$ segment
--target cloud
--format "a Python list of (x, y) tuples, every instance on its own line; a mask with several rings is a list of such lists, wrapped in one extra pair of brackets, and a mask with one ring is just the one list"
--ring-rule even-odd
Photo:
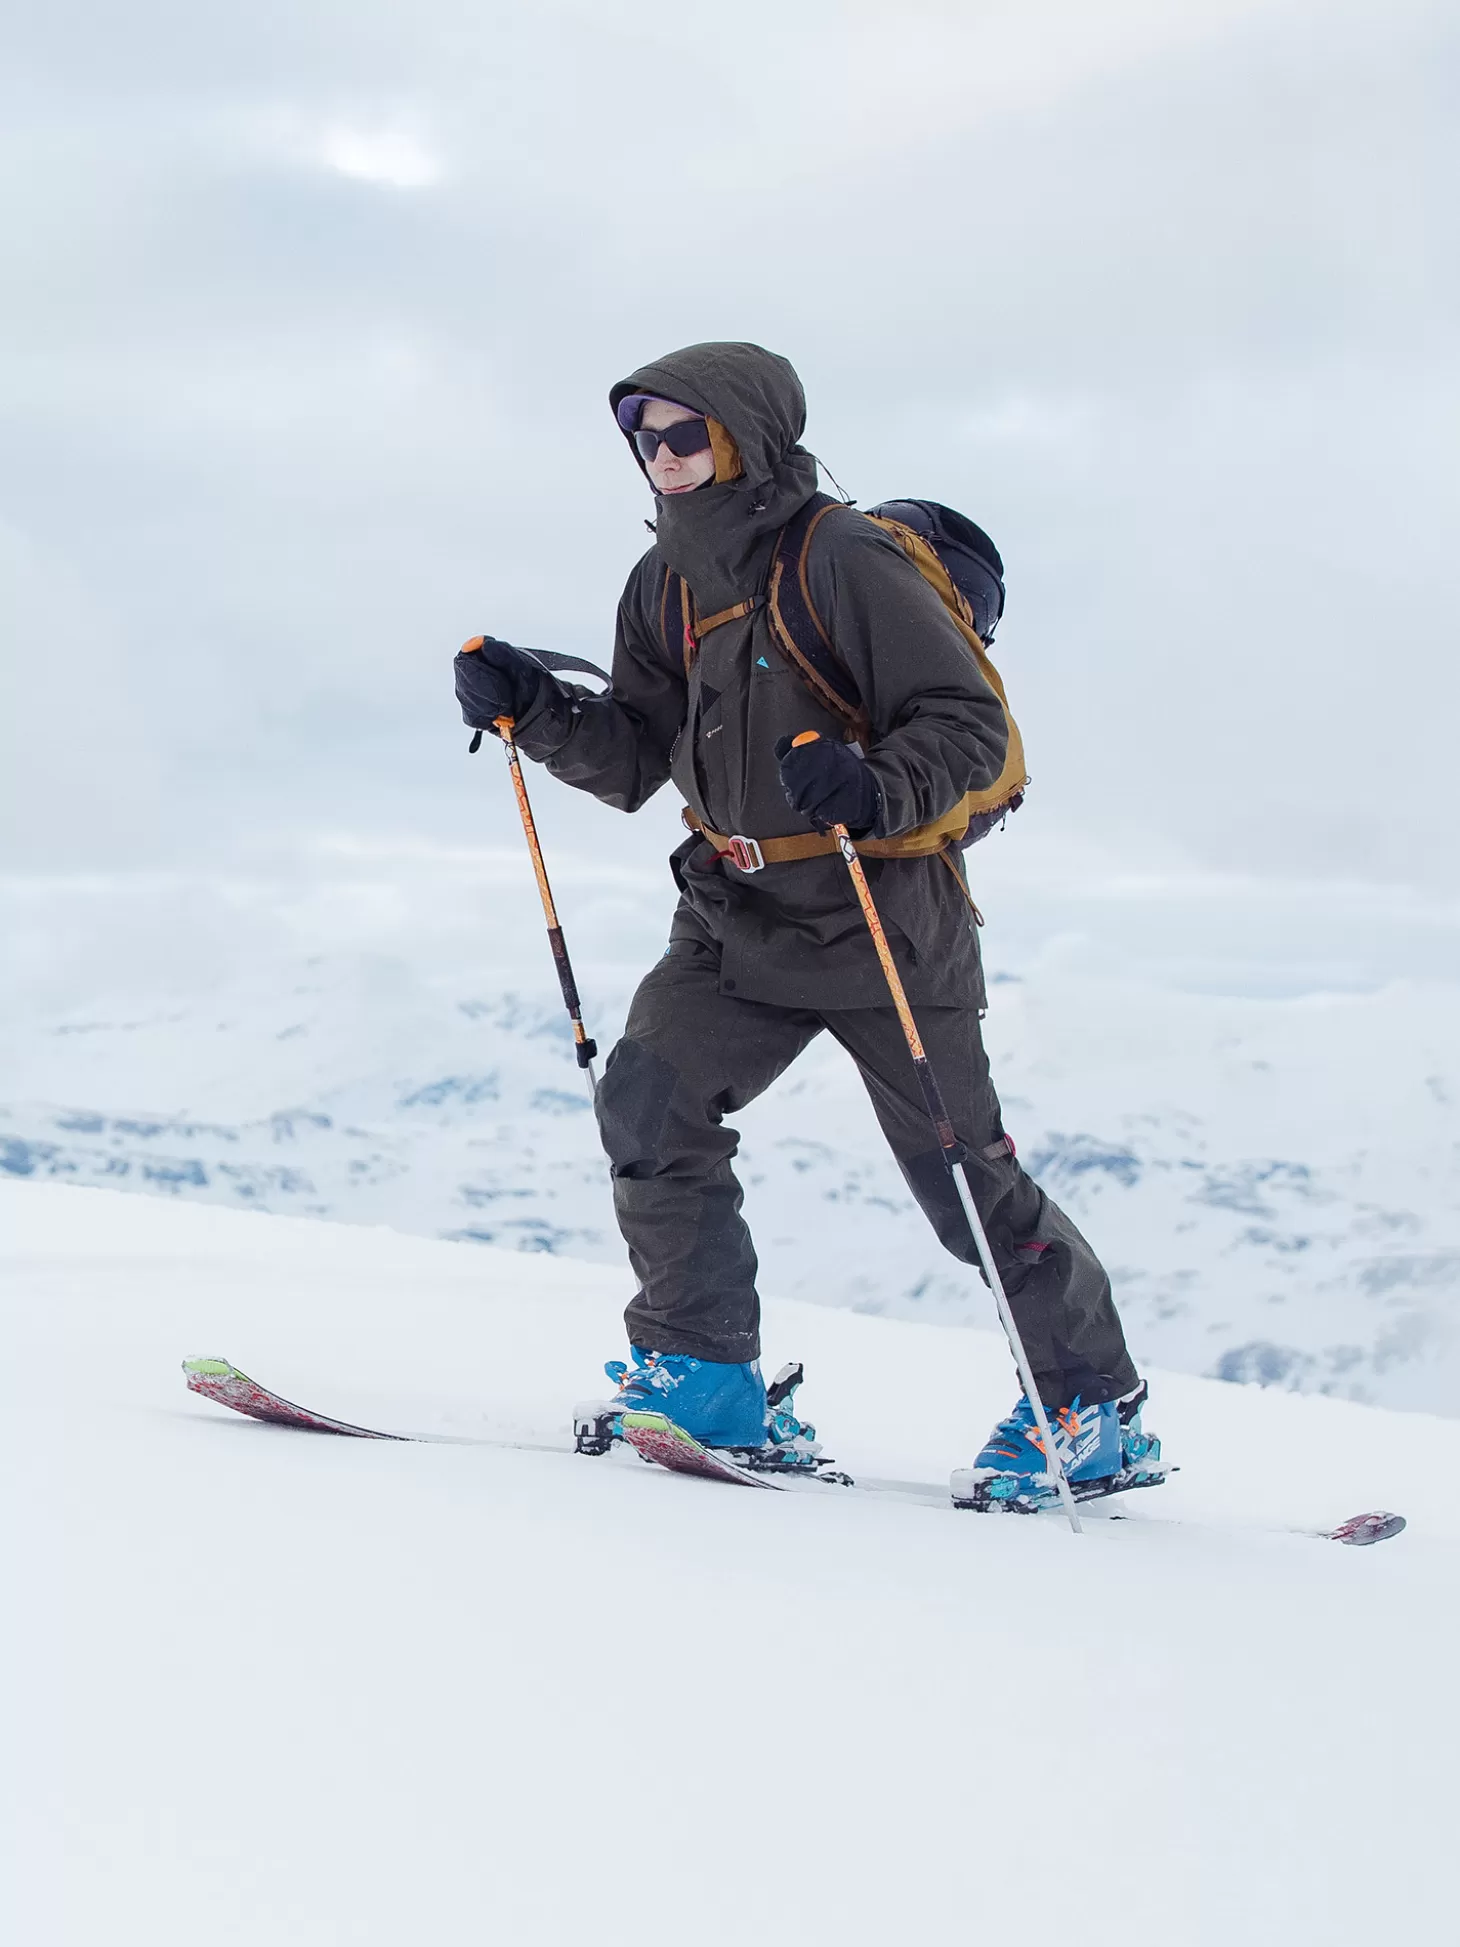
[[(125, 21), (66, 0), (29, 21), (0, 90), (0, 206), (14, 269), (0, 335), (1, 490), (15, 545), (0, 570), (34, 618), (51, 586), (86, 624), (87, 686), (116, 728), (75, 761), (63, 709), (23, 688), (26, 777), (58, 780), (45, 846), (84, 861), (105, 802), (129, 807), (105, 834), (145, 864), (270, 828), (448, 829), (463, 813), (449, 652), (476, 629), (601, 657), (648, 508), (603, 407), (608, 383), (649, 355), (698, 337), (751, 335), (792, 354), (809, 386), (813, 445), (864, 500), (921, 490), (962, 506), (995, 534), (1011, 567), (1003, 662), (1036, 770), (1025, 830), (1101, 830), (1134, 860), (1173, 842), (1203, 871), (1458, 884), (1448, 726), (1458, 707), (1448, 544), (1460, 507), (1443, 426), (1460, 398), (1460, 315), (1448, 195), (1458, 138), (1443, 93), (1457, 38), (1444, 9), (1398, 0), (1379, 35), (1359, 6), (1080, 4), (748, 7), (731, 35), (708, 10), (430, 1), (411, 11), (304, 0), (284, 42), (261, 15), (205, 20), (175, 0), (139, 0)], [(657, 806), (647, 832), (550, 790), (545, 815), (630, 850), (661, 845)], [(38, 828), (22, 818), (6, 834), (11, 859), (29, 856)]]
[(317, 150), (324, 164), (351, 179), (397, 188), (414, 189), (430, 187), (441, 179), (442, 167), (437, 157), (413, 134), (401, 128), (381, 127), (374, 128), (335, 124), (321, 130)]

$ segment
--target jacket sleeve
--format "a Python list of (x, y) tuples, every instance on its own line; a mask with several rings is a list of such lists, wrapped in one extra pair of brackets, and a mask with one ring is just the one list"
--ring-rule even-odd
[(685, 721), (687, 706), (684, 674), (665, 651), (647, 598), (659, 578), (652, 550), (634, 569), (619, 605), (610, 689), (601, 695), (573, 683), (550, 685), (517, 725), (518, 745), (563, 782), (588, 791), (610, 806), (633, 813), (668, 780), (672, 750)]
[(1000, 774), (1008, 742), (1003, 707), (976, 665), (958, 628), (938, 596), (894, 541), (865, 519), (832, 516), (813, 537), (806, 569), (810, 594), (839, 656), (852, 674), (872, 722), (872, 740), (868, 760), (884, 793), (880, 835), (892, 836), (945, 815), (967, 792), (988, 787)]

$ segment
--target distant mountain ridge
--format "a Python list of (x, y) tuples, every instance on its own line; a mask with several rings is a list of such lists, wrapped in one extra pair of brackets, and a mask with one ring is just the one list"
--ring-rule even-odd
[[(1423, 989), (1327, 1002), (1236, 1002), (1073, 983), (1002, 981), (988, 1028), (1006, 1116), (1027, 1167), (1085, 1228), (1109, 1265), (1138, 1357), (1185, 1370), (1440, 1412), (1460, 1411), (1460, 1087), (1444, 1064), (1460, 1009), (1451, 990)], [(277, 968), (223, 993), (153, 1012), (31, 1022), (3, 1047), (12, 1100), (0, 1110), (0, 1171), (17, 1177), (106, 1186), (609, 1262), (622, 1259), (587, 1094), (559, 1014), (515, 990), (485, 996), (377, 959), (345, 956)], [(988, 1323), (988, 1300), (978, 1280), (937, 1248), (885, 1151), (851, 1066), (832, 1044), (817, 1045), (764, 1101), (744, 1112), (741, 1168), (767, 1290), (891, 1316)], [(594, 1014), (605, 1047), (616, 1012), (600, 1000)], [(1339, 1055), (1362, 1046), (1366, 1070)]]

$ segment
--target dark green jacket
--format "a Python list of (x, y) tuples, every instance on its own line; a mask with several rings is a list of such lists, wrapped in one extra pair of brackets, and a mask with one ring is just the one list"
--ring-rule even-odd
[[(743, 477), (656, 501), (656, 542), (631, 573), (618, 612), (611, 690), (601, 698), (575, 687), (545, 697), (518, 725), (519, 745), (561, 779), (631, 813), (671, 778), (689, 806), (713, 831), (764, 838), (812, 829), (784, 799), (775, 752), (777, 739), (809, 729), (840, 738), (845, 727), (815, 698), (775, 645), (764, 608), (705, 633), (690, 676), (685, 676), (675, 603), (668, 646), (660, 633), (661, 602), (669, 569), (683, 576), (705, 616), (763, 591), (777, 531), (816, 490), (815, 460), (798, 445), (806, 410), (799, 380), (787, 361), (747, 343), (688, 347), (641, 369), (613, 389), (612, 403), (634, 391), (665, 397), (720, 420), (740, 448)], [(945, 815), (967, 791), (986, 787), (1000, 774), (1006, 739), (1003, 711), (936, 594), (889, 537), (850, 508), (821, 521), (807, 559), (811, 596), (871, 715), (869, 758), (883, 791), (885, 834), (894, 835)], [(750, 1000), (831, 1010), (885, 1004), (888, 996), (843, 861), (833, 855), (742, 873), (700, 840), (688, 840), (673, 860), (682, 895), (670, 938), (712, 940), (722, 949), (721, 990)], [(982, 1006), (983, 992), (976, 935), (964, 896), (941, 858), (868, 861), (868, 876), (912, 998), (933, 1004)]]

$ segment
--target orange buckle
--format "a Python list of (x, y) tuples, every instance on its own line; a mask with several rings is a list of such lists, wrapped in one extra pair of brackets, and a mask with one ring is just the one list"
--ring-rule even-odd
[(739, 835), (730, 835), (724, 856), (728, 856), (737, 869), (748, 874), (762, 870), (766, 863), (757, 840)]

